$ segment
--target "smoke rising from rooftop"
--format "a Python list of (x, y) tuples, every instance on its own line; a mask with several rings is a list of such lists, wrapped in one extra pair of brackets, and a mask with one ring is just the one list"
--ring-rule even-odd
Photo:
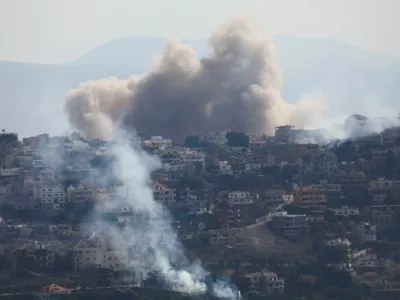
[(259, 31), (255, 25), (248, 18), (235, 18), (215, 31), (210, 38), (211, 56), (199, 59), (192, 48), (177, 41), (171, 41), (161, 55), (157, 58), (151, 71), (141, 76), (134, 76), (126, 80), (121, 80), (114, 78), (88, 82), (68, 93), (65, 108), (71, 125), (91, 138), (97, 137), (106, 138), (110, 135), (110, 124), (118, 124), (126, 129), (133, 128), (141, 135), (161, 135), (182, 141), (186, 135), (229, 129), (257, 134), (271, 134), (275, 126), (289, 123), (301, 128), (310, 124), (310, 120), (318, 119), (326, 108), (324, 103), (320, 101), (301, 100), (295, 104), (289, 104), (281, 98), (280, 89), (282, 82), (282, 75), (276, 64), (274, 48), (269, 38)]

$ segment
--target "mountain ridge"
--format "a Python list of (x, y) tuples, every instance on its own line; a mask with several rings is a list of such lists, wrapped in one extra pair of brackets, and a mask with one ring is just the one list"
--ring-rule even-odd
[[(275, 37), (273, 41), (276, 47), (277, 60), (284, 77), (282, 95), (289, 102), (294, 102), (301, 98), (314, 97), (322, 97), (331, 106), (331, 113), (336, 115), (356, 113), (368, 115), (381, 114), (387, 107), (387, 111), (400, 110), (400, 104), (398, 100), (400, 93), (400, 57), (374, 53), (330, 39), (295, 38), (289, 37)], [(12, 62), (0, 62), (0, 99), (2, 99), (2, 126), (8, 130), (20, 132), (24, 135), (31, 135), (48, 130), (48, 123), (52, 123), (53, 135), (68, 128), (66, 118), (63, 112), (63, 104), (65, 96), (69, 89), (76, 88), (85, 81), (114, 77), (125, 79), (132, 75), (144, 73), (149, 69), (154, 56), (162, 53), (168, 39), (153, 37), (139, 37), (140, 44), (135, 36), (108, 42), (84, 54), (73, 62), (59, 65)], [(200, 56), (207, 54), (208, 49), (206, 40), (186, 39), (187, 43), (193, 47)]]

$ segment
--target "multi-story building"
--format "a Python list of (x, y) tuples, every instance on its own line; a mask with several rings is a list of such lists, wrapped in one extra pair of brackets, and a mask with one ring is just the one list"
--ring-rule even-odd
[(275, 140), (279, 142), (288, 143), (293, 142), (295, 137), (294, 128), (294, 126), (286, 125), (285, 126), (281, 126), (275, 127)]
[(400, 212), (400, 205), (373, 205), (375, 206), (370, 206), (371, 217), (372, 221), (373, 224), (379, 226), (387, 226), (392, 224), (396, 221), (394, 217), (396, 213)]
[(3, 168), (1, 169), (0, 170), (0, 177), (13, 177), (18, 176), (20, 172), (20, 168)]
[(400, 186), (400, 180), (390, 180), (383, 177), (378, 177), (377, 179), (369, 181), (368, 183), (368, 187), (371, 189), (375, 189), (386, 190), (391, 187), (394, 186)]
[(270, 225), (276, 230), (288, 236), (299, 236), (305, 234), (307, 231), (307, 219), (306, 215), (290, 215), (286, 212), (282, 212), (282, 214), (276, 214), (271, 217)]
[(105, 255), (107, 252), (107, 246), (105, 242), (100, 239), (96, 237), (92, 237), (88, 239), (82, 239), (74, 248), (74, 268), (76, 272), (80, 272), (87, 269), (92, 268), (103, 268)]
[(225, 131), (221, 131), (223, 132), (210, 132), (204, 135), (200, 136), (200, 140), (215, 144), (219, 145), (223, 145), (227, 143), (226, 133), (228, 133)]
[(326, 198), (327, 202), (332, 203), (337, 203), (340, 201), (341, 197), (341, 185), (339, 184), (332, 183), (328, 183), (327, 180), (323, 180), (318, 184), (312, 184), (311, 187), (316, 188), (321, 188), (325, 189), (326, 193)]
[(355, 207), (342, 206), (339, 208), (330, 208), (331, 212), (332, 211), (335, 216), (347, 217), (352, 216), (359, 216), (360, 214), (359, 208)]
[(16, 247), (10, 247), (6, 252), (6, 259), (11, 265), (13, 269), (23, 268), (27, 268), (31, 267), (33, 268), (48, 269), (52, 269), (54, 266), (56, 253), (54, 248), (50, 245), (41, 244), (35, 243), (31, 243)]
[(231, 205), (221, 204), (223, 205), (219, 205), (214, 209), (213, 214), (216, 220), (220, 223), (222, 227), (227, 228), (234, 228), (243, 227), (247, 225), (254, 224), (256, 220), (256, 217), (260, 211), (260, 208), (256, 204), (252, 204), (242, 205), (241, 204)]
[(311, 159), (311, 164), (313, 172), (320, 174), (334, 174), (337, 170), (339, 166), (338, 160), (335, 154), (331, 152), (320, 152), (322, 153), (317, 153), (312, 156)]
[(295, 204), (304, 209), (315, 211), (322, 211), (326, 209), (326, 192), (325, 188), (306, 186), (301, 187), (295, 187), (293, 197)]
[(157, 202), (161, 203), (166, 206), (168, 206), (172, 205), (175, 201), (176, 196), (175, 189), (170, 188), (166, 185), (158, 181), (155, 181), (152, 186), (154, 199)]
[(80, 186), (71, 186), (67, 188), (68, 200), (68, 202), (73, 202), (78, 204), (82, 204), (86, 203), (91, 202), (94, 200), (94, 193), (92, 189), (84, 186), (82, 185), (78, 185)]
[(360, 222), (362, 223), (358, 224), (358, 231), (362, 241), (365, 242), (376, 241), (377, 239), (377, 231), (376, 226), (368, 222)]
[(222, 174), (229, 174), (229, 175), (233, 174), (232, 167), (232, 165), (227, 161), (219, 161), (219, 173)]
[(284, 293), (284, 279), (279, 277), (273, 272), (262, 271), (260, 272), (251, 273), (244, 276), (249, 280), (249, 290), (253, 292), (257, 292), (280, 293)]
[(209, 237), (209, 241), (211, 245), (232, 244), (236, 241), (236, 237), (237, 233), (236, 229), (223, 229), (219, 230), (211, 230), (207, 232), (207, 233)]
[(338, 178), (341, 185), (343, 195), (350, 199), (354, 199), (365, 200), (367, 189), (367, 178), (364, 172), (350, 172), (348, 173), (343, 173), (339, 174)]
[(253, 197), (250, 192), (240, 191), (232, 191), (227, 194), (227, 204), (230, 205), (241, 205), (250, 204), (254, 203)]
[(151, 148), (160, 149), (167, 148), (172, 146), (172, 140), (170, 139), (166, 139), (161, 136), (153, 136), (148, 140), (144, 140), (141, 142), (143, 146)]
[(49, 183), (45, 184), (40, 184), (33, 187), (33, 198), (36, 203), (40, 204), (42, 209), (47, 210), (55, 210), (53, 211), (61, 210), (65, 208), (65, 204), (67, 201), (67, 194), (66, 190), (63, 186), (56, 183)]
[(260, 197), (262, 201), (265, 201), (265, 203), (270, 204), (280, 204), (284, 202), (286, 193), (285, 192), (283, 189), (267, 189), (262, 192)]
[(188, 149), (183, 149), (185, 150), (181, 152), (181, 158), (183, 163), (185, 164), (198, 163), (203, 167), (205, 166), (205, 154), (196, 150)]

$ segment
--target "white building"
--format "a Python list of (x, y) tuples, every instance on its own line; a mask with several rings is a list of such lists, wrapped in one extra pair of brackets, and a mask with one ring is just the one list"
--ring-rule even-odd
[(337, 216), (341, 216), (345, 217), (352, 216), (359, 216), (360, 214), (359, 208), (355, 207), (341, 206), (343, 207), (337, 208), (332, 208), (330, 209), (336, 217)]
[(168, 148), (172, 146), (172, 140), (170, 139), (165, 139), (161, 136), (153, 136), (148, 140), (144, 140), (141, 142), (143, 146), (151, 148), (162, 149)]
[(228, 193), (228, 199), (227, 201), (229, 205), (240, 204), (249, 204), (253, 203), (253, 200), (251, 196), (250, 192), (238, 191), (233, 191)]
[(387, 259), (379, 258), (378, 258), (377, 254), (370, 251), (366, 251), (368, 252), (364, 253), (358, 257), (353, 259), (353, 260), (352, 264), (354, 268), (361, 269), (369, 269), (369, 270), (377, 268), (384, 268), (388, 266), (389, 262)]
[(1, 177), (18, 176), (20, 172), (20, 168), (7, 168), (9, 169), (5, 168), (7, 169), (0, 169), (0, 175)]
[(350, 249), (351, 243), (347, 238), (338, 238), (336, 239), (330, 240), (325, 242), (326, 245), (329, 246), (335, 247), (338, 246), (344, 246)]

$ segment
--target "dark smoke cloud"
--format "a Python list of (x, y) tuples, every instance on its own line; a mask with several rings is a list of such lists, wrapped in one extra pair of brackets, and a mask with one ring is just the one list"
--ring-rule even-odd
[(127, 80), (110, 79), (86, 82), (80, 88), (69, 91), (65, 107), (71, 125), (91, 137), (108, 138), (112, 124), (118, 124), (126, 128), (135, 128), (139, 134), (148, 136), (153, 135), (163, 135), (180, 141), (187, 135), (230, 129), (257, 134), (272, 133), (275, 126), (287, 123), (301, 128), (310, 124), (310, 120), (318, 119), (325, 108), (324, 102), (303, 100), (295, 104), (288, 104), (280, 96), (282, 77), (274, 56), (274, 48), (269, 39), (262, 35), (247, 18), (235, 18), (215, 31), (210, 40), (212, 55), (199, 59), (192, 48), (176, 41), (171, 41), (150, 72), (140, 77), (132, 77)]

